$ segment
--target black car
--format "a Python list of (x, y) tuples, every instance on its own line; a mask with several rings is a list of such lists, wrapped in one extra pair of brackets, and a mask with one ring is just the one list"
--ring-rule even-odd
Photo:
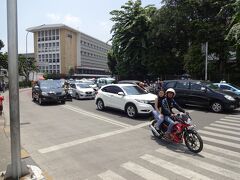
[(41, 80), (36, 83), (36, 84), (32, 89), (32, 97), (33, 101), (37, 101), (41, 106), (44, 102), (60, 102), (63, 104), (65, 104), (66, 98), (66, 94), (59, 80)]
[(194, 105), (208, 107), (213, 111), (216, 112), (220, 112), (224, 110), (232, 110), (238, 107), (239, 107), (239, 97), (236, 96), (232, 94), (231, 95), (227, 94), (219, 89), (217, 86), (210, 82), (197, 80), (168, 80), (163, 82), (163, 86), (164, 90), (171, 88), (175, 89), (176, 93), (176, 97), (175, 98), (177, 102), (181, 105)]

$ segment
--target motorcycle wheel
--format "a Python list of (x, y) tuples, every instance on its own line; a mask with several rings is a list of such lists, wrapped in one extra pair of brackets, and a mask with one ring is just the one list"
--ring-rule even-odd
[[(159, 139), (162, 139), (163, 135), (160, 133), (159, 132), (160, 136), (159, 136), (152, 130), (151, 130), (153, 135), (155, 135), (153, 136)], [(157, 120), (153, 120), (151, 124), (154, 128), (155, 126), (155, 125), (157, 122)]]
[(189, 130), (184, 133), (184, 137), (185, 143), (187, 147), (191, 152), (198, 153), (202, 151), (203, 147), (203, 143), (202, 139), (199, 134), (195, 131), (191, 130)]

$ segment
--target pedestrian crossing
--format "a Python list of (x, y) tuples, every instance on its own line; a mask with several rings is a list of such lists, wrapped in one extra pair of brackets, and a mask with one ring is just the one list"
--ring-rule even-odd
[[(150, 180), (186, 179), (197, 180), (210, 180), (214, 179), (223, 180), (227, 179), (240, 180), (240, 128), (240, 115), (229, 115), (220, 119), (198, 131), (204, 141), (203, 151), (198, 154), (191, 153), (185, 146), (172, 144), (164, 146), (160, 144), (159, 148), (149, 153), (149, 152), (129, 161), (123, 163), (96, 175), (93, 179), (106, 180), (139, 180), (143, 179)], [(119, 168), (124, 170), (119, 171)], [(124, 173), (125, 170), (128, 173)]]

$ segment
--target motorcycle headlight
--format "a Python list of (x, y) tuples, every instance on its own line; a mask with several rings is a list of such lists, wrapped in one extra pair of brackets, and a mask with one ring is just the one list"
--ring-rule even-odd
[(147, 100), (143, 100), (135, 99), (136, 101), (140, 103), (144, 103), (147, 104), (149, 102)]
[(66, 95), (66, 92), (64, 91), (62, 91), (62, 95)]
[(231, 96), (227, 95), (226, 95), (224, 97), (229, 100), (232, 101), (236, 100)]
[(44, 96), (48, 96), (48, 94), (49, 93), (45, 92), (40, 93)]

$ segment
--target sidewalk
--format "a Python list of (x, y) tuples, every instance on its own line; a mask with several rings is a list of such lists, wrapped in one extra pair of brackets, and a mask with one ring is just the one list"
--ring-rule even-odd
[[(9, 110), (9, 91), (5, 91), (7, 92), (0, 94), (4, 96), (3, 107), (3, 112), (1, 117), (0, 115), (0, 180), (3, 180), (5, 176), (1, 176), (3, 172), (4, 173), (5, 173), (8, 165), (11, 164), (11, 150), (10, 133), (10, 129)], [(51, 179), (46, 173), (42, 173), (38, 174), (36, 173), (39, 173), (38, 169), (34, 169), (39, 167), (37, 165), (34, 161), (30, 156), (30, 154), (25, 150), (21, 146), (21, 160), (27, 164), (32, 166), (30, 170), (31, 171), (32, 169), (31, 176), (34, 175), (37, 180), (46, 180)], [(26, 89), (20, 89), (20, 93), (22, 91), (28, 90)]]

